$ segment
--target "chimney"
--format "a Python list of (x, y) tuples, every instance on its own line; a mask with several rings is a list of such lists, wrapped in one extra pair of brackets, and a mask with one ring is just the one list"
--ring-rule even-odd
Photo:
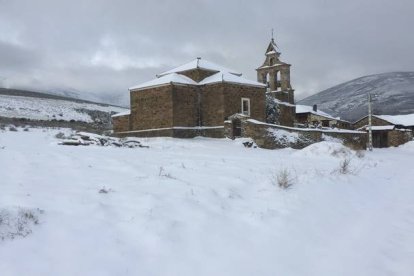
[(313, 106), (313, 111), (316, 112), (317, 112), (317, 105), (315, 103)]

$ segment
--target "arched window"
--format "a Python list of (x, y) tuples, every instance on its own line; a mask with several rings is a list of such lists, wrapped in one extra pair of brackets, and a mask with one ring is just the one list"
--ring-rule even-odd
[(274, 58), (270, 58), (269, 63), (269, 64), (271, 67), (274, 63)]

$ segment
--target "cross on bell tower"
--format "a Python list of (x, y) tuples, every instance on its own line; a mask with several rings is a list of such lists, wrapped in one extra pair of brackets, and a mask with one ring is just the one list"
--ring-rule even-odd
[(267, 93), (271, 94), (280, 101), (289, 103), (294, 105), (294, 91), (291, 86), (290, 81), (290, 67), (291, 65), (281, 61), (280, 58), (281, 53), (274, 39), (273, 34), (273, 30), (272, 28), (271, 40), (266, 50), (265, 55), (265, 60), (262, 66), (256, 69), (257, 73), (257, 81), (268, 85)]

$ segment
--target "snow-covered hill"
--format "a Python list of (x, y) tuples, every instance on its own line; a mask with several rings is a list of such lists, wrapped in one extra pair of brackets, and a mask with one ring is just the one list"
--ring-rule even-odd
[(359, 78), (336, 86), (306, 98), (298, 102), (299, 104), (310, 105), (317, 104), (319, 109), (335, 116), (339, 116), (344, 119), (354, 121), (367, 114), (367, 92), (377, 96), (373, 105), (374, 114), (398, 115), (414, 113), (414, 72), (396, 72), (373, 75)]
[(64, 88), (58, 87), (60, 88), (50, 88), (43, 91), (49, 94), (60, 96), (67, 97), (80, 100), (89, 101), (106, 104), (122, 106), (129, 106), (129, 94), (127, 90), (125, 93), (117, 93), (107, 94), (109, 93), (98, 94), (87, 91), (80, 91), (76, 89), (72, 88)]
[[(111, 114), (127, 111), (125, 108), (114, 106), (61, 97), (28, 91), (16, 90), (2, 90), (0, 93), (0, 117), (13, 118), (21, 118), (33, 120), (41, 120), (48, 121), (52, 120), (75, 121), (85, 122), (89, 123), (98, 120), (109, 120)], [(108, 116), (101, 116), (106, 114)]]
[[(241, 140), (197, 138), (193, 139), (149, 138), (139, 140), (150, 148), (83, 147), (61, 146), (54, 136), (58, 131), (31, 129), (27, 132), (0, 131), (0, 214), (5, 218), (0, 225), (0, 234), (6, 233), (4, 241), (0, 240), (0, 274), (9, 276), (20, 275), (100, 275), (181, 275), (269, 276), (280, 275), (348, 276), (353, 275), (376, 276), (394, 275), (405, 276), (414, 275), (414, 206), (413, 164), (414, 144), (410, 143), (398, 148), (380, 149), (363, 154), (354, 152), (337, 143), (325, 142), (312, 145), (302, 150), (283, 149), (275, 151), (243, 147)], [(286, 169), (293, 184), (288, 190), (277, 187), (277, 177)], [(346, 159), (350, 160), (349, 173), (339, 173), (340, 163)], [(14, 239), (9, 238), (8, 232), (18, 233)]]

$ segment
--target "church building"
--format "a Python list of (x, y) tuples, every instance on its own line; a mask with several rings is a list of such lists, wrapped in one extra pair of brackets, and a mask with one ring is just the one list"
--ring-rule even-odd
[[(199, 58), (180, 66), (159, 74), (152, 80), (130, 88), (130, 113), (113, 115), (113, 124), (114, 134), (120, 136), (129, 136), (148, 137), (165, 136), (186, 138), (198, 136), (217, 137), (224, 137), (224, 122), (236, 116), (242, 116), (264, 122), (266, 121), (266, 95), (273, 97), (280, 106), (279, 111), (282, 116), (286, 104), (293, 105), (293, 92), (291, 88), (289, 75), (290, 65), (280, 61), (276, 45), (272, 39), (267, 50), (265, 63), (257, 69), (258, 81), (249, 80), (243, 77), (241, 73), (224, 67), (203, 59)], [(290, 119), (282, 119), (280, 124), (293, 125), (294, 111)], [(284, 117), (288, 118), (290, 113)]]

